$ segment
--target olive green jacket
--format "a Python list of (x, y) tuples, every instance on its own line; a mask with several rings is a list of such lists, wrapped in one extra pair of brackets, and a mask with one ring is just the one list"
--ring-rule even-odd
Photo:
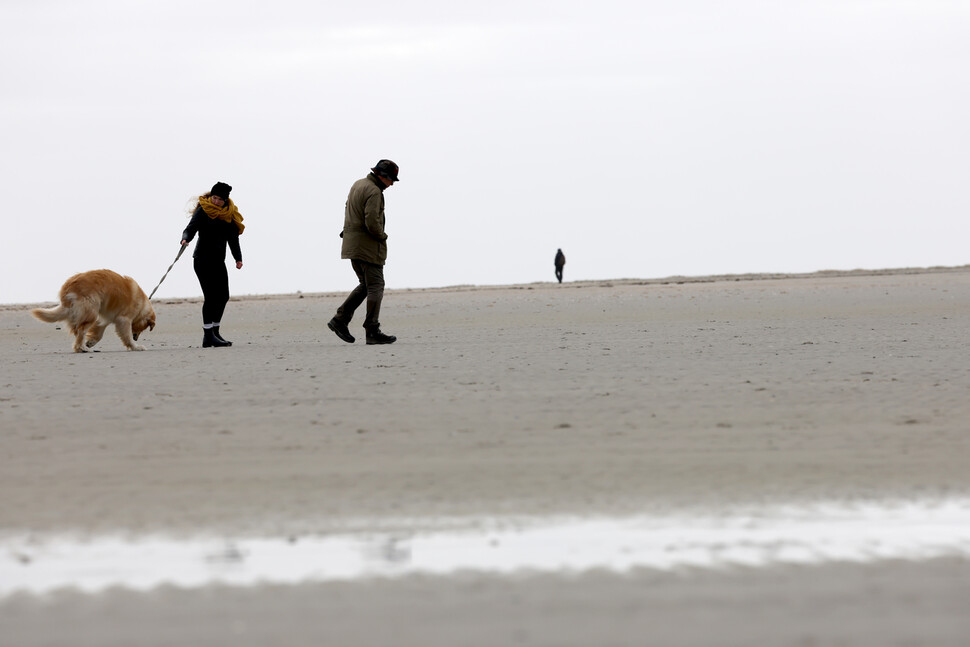
[(345, 216), (342, 236), (341, 258), (360, 260), (379, 265), (384, 265), (387, 255), (383, 190), (384, 186), (373, 173), (355, 182), (350, 189), (345, 208)]

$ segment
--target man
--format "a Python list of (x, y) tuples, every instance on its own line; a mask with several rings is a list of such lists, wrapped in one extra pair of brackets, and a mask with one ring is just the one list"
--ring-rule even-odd
[(383, 159), (374, 166), (368, 176), (355, 182), (350, 189), (345, 208), (344, 228), (341, 234), (342, 240), (341, 258), (350, 260), (359, 282), (328, 323), (328, 327), (342, 340), (353, 344), (355, 340), (347, 328), (356, 310), (366, 299), (366, 314), (363, 324), (366, 334), (366, 344), (390, 344), (396, 342), (396, 336), (383, 334), (380, 329), (379, 317), (384, 288), (383, 266), (387, 256), (383, 191), (398, 180), (399, 166), (392, 161)]
[(555, 274), (560, 284), (562, 282), (563, 274), (563, 269), (566, 261), (565, 256), (560, 247), (557, 252), (554, 262), (555, 266)]

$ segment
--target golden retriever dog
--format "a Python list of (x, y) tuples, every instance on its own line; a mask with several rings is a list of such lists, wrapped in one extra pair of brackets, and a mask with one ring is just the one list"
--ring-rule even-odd
[(49, 309), (34, 309), (30, 311), (39, 320), (51, 323), (66, 320), (71, 333), (75, 335), (74, 352), (85, 352), (100, 341), (108, 325), (113, 323), (119, 337), (128, 349), (141, 351), (145, 348), (134, 343), (145, 329), (153, 330), (156, 320), (155, 313), (147, 296), (133, 278), (102, 269), (77, 274), (69, 278), (60, 289), (60, 305)]

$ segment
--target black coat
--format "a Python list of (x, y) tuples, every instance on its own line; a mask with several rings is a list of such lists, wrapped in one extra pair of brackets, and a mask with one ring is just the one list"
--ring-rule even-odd
[(227, 243), (235, 261), (242, 262), (242, 255), (239, 240), (239, 230), (235, 223), (209, 217), (200, 205), (193, 214), (189, 223), (183, 232), (182, 239), (190, 242), (197, 232), (199, 237), (193, 256), (197, 260), (225, 262), (226, 250)]

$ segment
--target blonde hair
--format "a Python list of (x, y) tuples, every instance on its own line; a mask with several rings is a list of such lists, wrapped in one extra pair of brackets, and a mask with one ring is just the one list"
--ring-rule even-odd
[(188, 199), (186, 203), (186, 210), (189, 217), (190, 217), (194, 214), (195, 210), (201, 206), (201, 199), (211, 197), (211, 191), (205, 193)]

